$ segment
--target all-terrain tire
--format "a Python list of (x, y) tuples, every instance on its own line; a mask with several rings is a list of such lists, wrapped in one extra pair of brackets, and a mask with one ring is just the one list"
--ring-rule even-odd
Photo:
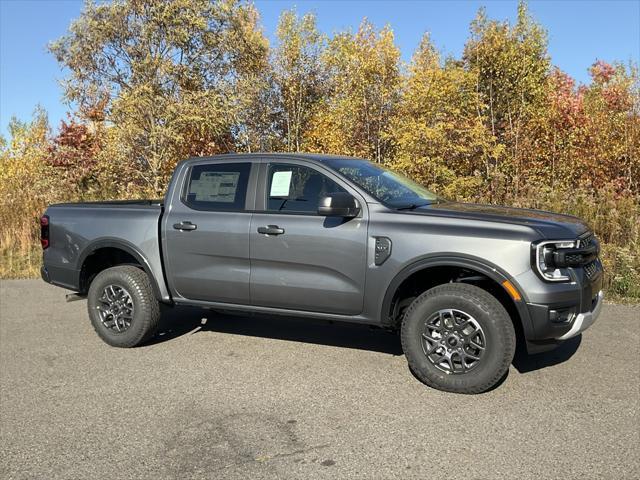
[[(160, 308), (159, 303), (154, 294), (152, 284), (146, 273), (136, 266), (124, 265), (105, 269), (96, 276), (91, 283), (88, 293), (88, 311), (91, 322), (95, 330), (103, 341), (114, 347), (127, 348), (138, 346), (154, 336), (158, 327), (160, 316)], [(100, 306), (100, 300), (104, 291), (110, 284), (123, 289), (130, 295), (133, 306), (133, 312), (130, 324), (124, 331), (118, 331), (104, 325), (98, 310)]]
[[(403, 317), (401, 332), (402, 347), (410, 368), (416, 377), (428, 386), (444, 391), (467, 394), (481, 393), (495, 386), (505, 375), (513, 359), (516, 346), (516, 336), (511, 318), (501, 303), (488, 292), (476, 286), (462, 283), (450, 283), (434, 287), (418, 296), (407, 309)], [(453, 308), (465, 313), (474, 318), (481, 328), (486, 341), (484, 350), (476, 366), (465, 372), (455, 373), (445, 371), (430, 360), (426, 352), (431, 350), (423, 345), (425, 341), (423, 336), (426, 321), (439, 311)]]

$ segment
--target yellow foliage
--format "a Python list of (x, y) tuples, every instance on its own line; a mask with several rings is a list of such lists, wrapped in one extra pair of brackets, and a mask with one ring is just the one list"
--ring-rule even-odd
[(322, 151), (329, 153), (352, 155), (371, 159), (377, 162), (382, 162), (388, 159), (391, 153), (391, 142), (388, 136), (390, 123), (400, 92), (399, 50), (395, 44), (392, 30), (387, 26), (377, 33), (371, 23), (363, 21), (357, 33), (340, 33), (330, 40), (323, 59), (328, 76), (328, 92), (312, 121), (312, 125), (305, 138), (304, 146), (311, 151)]

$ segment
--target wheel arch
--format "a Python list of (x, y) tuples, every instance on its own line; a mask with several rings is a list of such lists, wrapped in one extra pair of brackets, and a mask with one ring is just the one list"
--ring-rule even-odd
[[(399, 271), (390, 283), (387, 288), (382, 301), (380, 313), (381, 323), (388, 327), (397, 327), (396, 306), (397, 294), (412, 280), (418, 280), (428, 273), (437, 273), (442, 274), (448, 271), (455, 273), (463, 271), (478, 274), (492, 282), (490, 293), (494, 294), (505, 307), (510, 315), (516, 329), (521, 331), (525, 338), (530, 338), (533, 334), (533, 328), (526, 304), (526, 297), (523, 290), (516, 281), (501, 268), (483, 259), (469, 255), (453, 254), (434, 254), (417, 259)], [(509, 281), (521, 295), (521, 301), (515, 301), (503, 285), (504, 281)], [(472, 283), (476, 280), (469, 277), (454, 280), (451, 276), (448, 281), (468, 281)], [(428, 288), (446, 282), (440, 282), (426, 287)]]
[[(95, 241), (88, 245), (78, 258), (79, 272), (78, 284), (81, 293), (86, 294), (89, 288), (93, 276), (103, 270), (114, 266), (125, 265), (133, 265), (139, 267), (146, 273), (150, 280), (155, 298), (162, 302), (168, 300), (163, 295), (157, 280), (147, 258), (136, 246), (125, 240), (121, 239), (106, 238)], [(113, 259), (114, 261), (99, 262), (98, 271), (90, 271), (92, 259), (97, 259), (99, 255), (103, 259)]]

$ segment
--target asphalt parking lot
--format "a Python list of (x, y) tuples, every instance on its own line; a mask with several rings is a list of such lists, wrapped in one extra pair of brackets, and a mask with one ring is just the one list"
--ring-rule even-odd
[(34, 280), (0, 282), (0, 477), (6, 479), (263, 478), (488, 478), (640, 478), (640, 336), (640, 306), (607, 305), (593, 328), (549, 355), (519, 359), (502, 385), (483, 395), (467, 396), (441, 393), (423, 386), (410, 374), (396, 335), (367, 327), (290, 319), (220, 315), (193, 309), (176, 309), (164, 315), (162, 333), (152, 344), (125, 351), (109, 347), (98, 340), (86, 316), (86, 301), (65, 303), (63, 290)]

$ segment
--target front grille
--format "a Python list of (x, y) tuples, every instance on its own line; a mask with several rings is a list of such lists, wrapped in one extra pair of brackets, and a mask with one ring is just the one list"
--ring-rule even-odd
[(587, 277), (590, 279), (597, 273), (598, 269), (598, 262), (597, 260), (588, 264), (584, 267), (584, 271)]
[(579, 263), (581, 262), (583, 258), (581, 254), (566, 254), (565, 257), (566, 262), (570, 264), (574, 264)]
[(595, 239), (595, 237), (593, 233), (592, 232), (588, 232), (582, 236), (579, 240), (579, 244), (578, 247), (581, 248), (585, 248), (590, 246), (594, 243)]

